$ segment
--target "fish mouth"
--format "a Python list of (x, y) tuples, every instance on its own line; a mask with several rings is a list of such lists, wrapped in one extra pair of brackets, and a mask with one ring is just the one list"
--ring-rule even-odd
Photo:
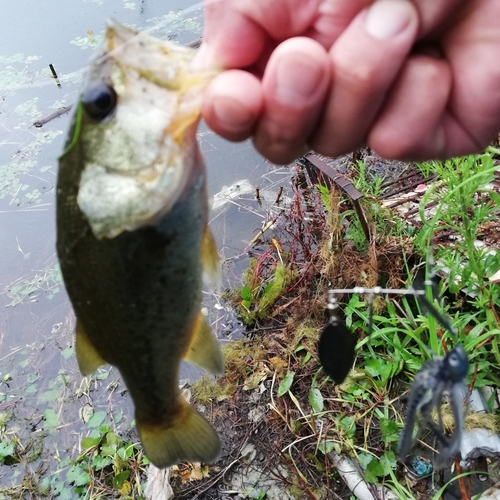
[(109, 52), (114, 51), (118, 47), (126, 43), (136, 36), (140, 36), (139, 33), (131, 29), (120, 23), (115, 19), (111, 17), (106, 20), (106, 32), (105, 36), (107, 41)]
[[(88, 73), (86, 87), (103, 81), (111, 86), (117, 94), (117, 106), (112, 119), (101, 129), (106, 140), (95, 140), (98, 146), (88, 158), (80, 179), (77, 201), (80, 209), (87, 219), (95, 236), (99, 239), (115, 237), (124, 231), (130, 231), (152, 224), (162, 215), (169, 211), (181, 197), (195, 174), (197, 160), (196, 130), (200, 117), (204, 90), (215, 74), (213, 71), (196, 71), (191, 65), (197, 50), (161, 40), (122, 25), (113, 19), (109, 19), (103, 43)], [(113, 156), (111, 145), (117, 145), (122, 140), (122, 144)], [(126, 156), (123, 150), (140, 153)], [(96, 137), (90, 132), (89, 141)]]

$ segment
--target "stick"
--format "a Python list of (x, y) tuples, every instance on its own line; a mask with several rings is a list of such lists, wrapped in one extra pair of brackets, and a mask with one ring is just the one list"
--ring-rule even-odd
[(68, 112), (72, 109), (72, 105), (71, 105), (60, 108), (59, 110), (58, 110), (40, 119), (33, 122), (33, 125), (38, 128), (42, 127), (43, 125), (56, 118)]

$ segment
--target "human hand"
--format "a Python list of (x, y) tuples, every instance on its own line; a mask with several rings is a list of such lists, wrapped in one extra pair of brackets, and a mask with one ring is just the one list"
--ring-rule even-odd
[[(231, 68), (218, 76), (208, 88), (204, 99), (203, 116), (213, 130), (231, 140), (242, 140), (252, 135), (256, 149), (275, 163), (287, 163), (311, 147), (320, 153), (335, 157), (367, 144), (383, 157), (403, 159), (443, 158), (480, 151), (493, 139), (500, 126), (500, 66), (497, 61), (500, 50), (500, 30), (497, 25), (500, 14), (500, 2), (496, 0), (378, 0), (368, 9), (368, 0), (207, 0), (204, 44), (200, 57), (208, 64)], [(420, 40), (439, 44), (442, 55), (438, 57), (425, 51), (411, 51)]]

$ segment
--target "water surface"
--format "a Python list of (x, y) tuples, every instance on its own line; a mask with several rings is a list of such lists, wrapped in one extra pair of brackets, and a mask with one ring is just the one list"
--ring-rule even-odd
[[(55, 186), (57, 171), (57, 157), (61, 151), (70, 116), (66, 114), (39, 128), (33, 127), (33, 121), (75, 101), (84, 70), (104, 31), (105, 18), (113, 17), (139, 30), (148, 29), (154, 35), (186, 43), (201, 35), (202, 13), (199, 7), (191, 10), (187, 1), (151, 1), (92, 0), (39, 2), (27, 0), (9, 4), (8, 14), (0, 17), (1, 44), (0, 49), (0, 416), (0, 438), (3, 443), (16, 442), (19, 447), (38, 450), (31, 460), (12, 465), (0, 465), (0, 492), (19, 485), (30, 471), (39, 479), (59, 477), (62, 485), (67, 459), (78, 456), (81, 438), (90, 432), (84, 413), (106, 412), (105, 422), (117, 431), (134, 433), (132, 409), (117, 371), (104, 366), (93, 378), (83, 379), (78, 371), (73, 351), (74, 316), (63, 286), (55, 252)], [(276, 169), (256, 153), (249, 142), (232, 144), (216, 136), (202, 124), (199, 133), (200, 146), (207, 162), (209, 195), (218, 201), (218, 208), (211, 213), (211, 227), (225, 263), (224, 285), (236, 283), (247, 264), (246, 247), (273, 209), (272, 205), (279, 186), (288, 186), (288, 169)], [(241, 329), (225, 303), (215, 295), (206, 293), (204, 302), (211, 323), (222, 340), (232, 339)], [(195, 377), (200, 373), (184, 364), (180, 377)], [(51, 77), (48, 65), (53, 63), (61, 82), (60, 89)], [(260, 187), (264, 205), (258, 204), (253, 193), (253, 187)], [(217, 194), (232, 184), (234, 189), (224, 198)], [(71, 488), (64, 487), (63, 497), (71, 498)]]

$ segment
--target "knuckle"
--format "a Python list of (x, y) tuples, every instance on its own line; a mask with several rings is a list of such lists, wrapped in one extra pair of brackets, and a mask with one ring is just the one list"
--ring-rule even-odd
[(368, 62), (351, 62), (351, 64), (335, 66), (335, 79), (337, 84), (346, 88), (350, 89), (350, 91), (365, 95), (366, 94), (376, 92), (382, 86), (380, 80), (380, 69), (372, 65)]

